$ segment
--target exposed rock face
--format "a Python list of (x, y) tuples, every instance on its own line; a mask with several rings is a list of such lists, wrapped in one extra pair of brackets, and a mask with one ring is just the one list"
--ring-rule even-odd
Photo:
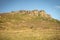
[(47, 13), (43, 10), (39, 11), (39, 14), (43, 17), (50, 18), (52, 17), (48, 14), (45, 14)]
[[(50, 18), (50, 15), (46, 14), (47, 13), (43, 10), (31, 10), (33, 11), (27, 10), (21, 10), (19, 11), (15, 11), (9, 12), (12, 14), (18, 13), (19, 14), (26, 14), (32, 16), (39, 16), (39, 15), (43, 17), (48, 17), (49, 16)], [(8, 13), (4, 13), (4, 14), (8, 14)], [(0, 14), (0, 15), (4, 15), (2, 14)]]
[(41, 11), (37, 10), (28, 11), (24, 10), (21, 10), (17, 13), (23, 14), (27, 14), (31, 16), (39, 16), (40, 15), (42, 17), (51, 18), (51, 16), (47, 14), (46, 13), (44, 10), (39, 10)]

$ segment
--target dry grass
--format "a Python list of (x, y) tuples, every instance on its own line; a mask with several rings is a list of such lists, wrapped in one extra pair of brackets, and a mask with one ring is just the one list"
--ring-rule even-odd
[[(60, 31), (58, 30), (48, 29), (46, 29), (42, 30), (44, 29), (38, 30), (26, 29), (24, 30), (17, 30), (19, 31), (12, 30), (4, 31), (0, 31), (0, 40), (60, 40)], [(58, 39), (58, 37), (59, 37), (59, 38)]]

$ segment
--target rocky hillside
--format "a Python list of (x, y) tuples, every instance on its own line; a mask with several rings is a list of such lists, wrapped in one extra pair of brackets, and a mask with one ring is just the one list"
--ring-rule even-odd
[(3, 13), (1, 14), (0, 12), (0, 30), (15, 30), (28, 29), (60, 29), (60, 21), (57, 20), (53, 18), (43, 10), (39, 10), (41, 11), (37, 10), (28, 11), (26, 10), (22, 10), (15, 12), (13, 11), (9, 13)]
[(14, 11), (7, 13), (0, 13), (0, 40), (60, 40), (60, 21), (57, 20), (53, 18), (43, 10), (38, 11), (40, 10), (25, 11), (27, 10), (21, 10), (19, 11), (15, 11), (14, 13)]

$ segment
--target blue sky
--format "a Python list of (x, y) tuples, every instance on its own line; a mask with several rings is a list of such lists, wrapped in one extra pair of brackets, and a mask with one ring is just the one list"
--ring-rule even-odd
[(32, 10), (36, 9), (40, 10), (44, 10), (54, 18), (60, 20), (60, 0), (0, 0), (0, 12), (8, 12), (12, 11), (25, 10)]

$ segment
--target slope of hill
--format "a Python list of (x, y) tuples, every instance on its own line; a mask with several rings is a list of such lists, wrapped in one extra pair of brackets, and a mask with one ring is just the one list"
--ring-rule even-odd
[[(20, 11), (14, 12), (13, 10), (12, 12), (9, 13), (2, 13), (2, 14), (0, 14), (0, 31), (1, 33), (0, 33), (0, 40), (60, 40), (60, 32), (59, 31), (60, 31), (60, 21), (57, 20), (51, 17), (49, 14), (46, 14), (46, 12), (43, 10), (38, 11), (38, 10), (32, 10), (32, 11), (20, 10)], [(21, 35), (19, 36), (19, 35)], [(21, 36), (21, 37), (20, 37)], [(15, 38), (16, 37), (16, 38)]]

